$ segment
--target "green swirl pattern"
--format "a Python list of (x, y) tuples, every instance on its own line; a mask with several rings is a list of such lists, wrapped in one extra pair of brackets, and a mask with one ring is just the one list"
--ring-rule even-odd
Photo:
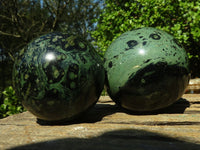
[(90, 43), (80, 37), (56, 32), (58, 33), (50, 33), (37, 38), (20, 51), (19, 56), (15, 63), (13, 70), (13, 83), (18, 95), (22, 101), (24, 107), (40, 119), (48, 121), (69, 120), (77, 116), (96, 103), (100, 95), (104, 85), (105, 74), (102, 61)]

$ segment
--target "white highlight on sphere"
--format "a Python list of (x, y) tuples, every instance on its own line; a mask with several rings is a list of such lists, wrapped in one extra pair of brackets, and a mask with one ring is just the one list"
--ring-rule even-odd
[(46, 60), (49, 61), (55, 60), (56, 58), (55, 54), (52, 52), (50, 52), (46, 54), (45, 57)]
[(144, 49), (139, 49), (139, 54), (141, 55), (145, 55), (145, 53), (146, 53)]

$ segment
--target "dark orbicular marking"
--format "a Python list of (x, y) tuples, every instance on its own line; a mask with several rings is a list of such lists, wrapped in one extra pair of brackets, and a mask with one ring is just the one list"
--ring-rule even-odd
[(118, 55), (116, 55), (112, 58), (118, 58)]
[(149, 38), (151, 38), (155, 40), (160, 40), (161, 38), (161, 36), (157, 34), (150, 34)]
[(167, 48), (163, 48), (162, 51), (165, 52), (169, 52)]
[(151, 59), (147, 59), (149, 60), (144, 61), (144, 63), (148, 63)]
[(108, 65), (109, 68), (112, 68), (113, 65), (111, 60)]
[[(188, 74), (189, 76), (188, 62), (185, 62), (185, 55), (188, 55), (184, 51), (180, 52), (176, 50), (185, 50), (181, 48), (173, 41), (174, 37), (161, 30), (152, 28), (144, 28), (138, 31), (130, 32), (126, 32), (129, 33), (125, 39), (121, 41), (119, 40), (111, 46), (108, 49), (105, 55), (107, 59), (105, 63), (106, 75), (106, 82), (105, 84), (108, 90), (107, 91), (111, 98), (118, 104), (122, 107), (129, 110), (138, 111), (149, 111), (158, 109), (163, 108), (174, 102), (181, 97), (188, 83)], [(125, 74), (125, 76), (121, 76), (121, 80), (122, 81), (118, 82), (119, 78), (117, 77), (121, 74)], [(109, 63), (111, 60), (113, 64), (112, 68), (109, 68)], [(145, 55), (141, 55), (143, 50), (149, 54), (145, 53)], [(120, 56), (116, 59), (114, 59), (115, 54)], [(120, 67), (122, 62), (124, 67)]]
[(102, 90), (104, 85), (105, 73), (102, 61), (91, 44), (85, 40), (78, 36), (73, 36), (62, 33), (50, 33), (37, 38), (20, 51), (19, 56), (16, 60), (13, 69), (14, 86), (17, 95), (22, 101), (25, 108), (36, 116), (38, 119), (43, 120), (48, 124), (60, 123), (69, 120), (74, 119), (85, 111), (90, 107), (95, 104)]
[(144, 41), (143, 44), (144, 47), (147, 43), (147, 41)]
[(139, 43), (135, 40), (131, 40), (127, 42), (128, 46), (131, 48), (132, 48), (138, 44)]
[(129, 48), (128, 49), (126, 48), (125, 50), (133, 49), (137, 44), (138, 46), (138, 42), (135, 40), (131, 40), (127, 42), (127, 44)]
[(177, 47), (175, 45), (171, 45), (171, 47), (175, 49), (176, 51), (177, 49)]
[(172, 55), (175, 56), (176, 56), (177, 53), (176, 52)]

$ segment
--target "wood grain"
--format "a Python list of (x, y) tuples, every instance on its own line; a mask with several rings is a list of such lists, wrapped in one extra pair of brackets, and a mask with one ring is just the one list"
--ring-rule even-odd
[(54, 149), (58, 150), (67, 149), (108, 150), (106, 149), (117, 150), (161, 150), (200, 150), (200, 94), (185, 94), (182, 99), (181, 99), (171, 106), (162, 110), (156, 111), (149, 113), (140, 113), (134, 112), (131, 113), (116, 106), (108, 96), (102, 96), (96, 105), (82, 117), (75, 121), (60, 125), (51, 126), (38, 124), (35, 117), (28, 112), (11, 116), (0, 120), (0, 149), (25, 149), (29, 150), (48, 149)]

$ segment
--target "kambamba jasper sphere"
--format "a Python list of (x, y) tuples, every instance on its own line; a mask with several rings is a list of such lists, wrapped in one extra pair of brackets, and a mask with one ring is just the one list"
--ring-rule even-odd
[(21, 51), (18, 58), (15, 63), (13, 71), (13, 76), (14, 86), (18, 95), (22, 101), (23, 106), (40, 120), (50, 121), (69, 120), (76, 117), (96, 103), (100, 95), (104, 85), (104, 80), (105, 74), (102, 61), (91, 45), (85, 40), (77, 36), (60, 33), (50, 33), (37, 38)]
[(105, 55), (105, 61), (104, 66), (106, 70), (106, 82), (107, 90), (111, 98), (118, 104), (124, 108), (134, 111), (150, 111), (166, 107), (170, 105), (179, 99), (183, 95), (186, 88), (188, 84), (190, 76), (188, 66), (188, 58), (185, 50), (178, 42), (174, 37), (163, 31), (158, 29), (149, 27), (145, 27), (126, 32), (117, 38), (109, 47)]

